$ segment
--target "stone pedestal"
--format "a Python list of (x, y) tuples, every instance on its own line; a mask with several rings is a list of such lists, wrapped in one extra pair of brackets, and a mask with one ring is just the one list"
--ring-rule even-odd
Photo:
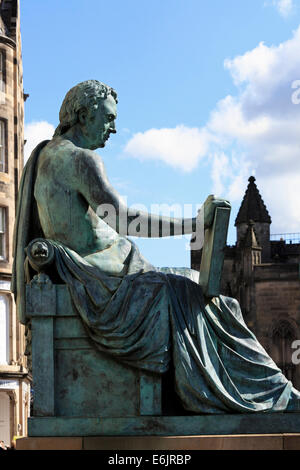
[(134, 417), (161, 414), (161, 375), (137, 370), (118, 362), (109, 356), (96, 350), (91, 342), (80, 318), (74, 310), (67, 286), (53, 284), (47, 276), (41, 275), (35, 277), (26, 288), (26, 316), (31, 323), (32, 337), (32, 363), (34, 398), (33, 413), (35, 425), (46, 417), (65, 418), (69, 423), (68, 418), (82, 416), (84, 420), (98, 420), (97, 416), (106, 417)]
[(164, 450), (248, 450), (300, 450), (300, 434), (266, 434), (264, 435), (255, 434), (251, 435), (213, 435), (201, 436), (154, 436), (102, 437), (36, 437), (17, 439), (16, 444), (16, 450), (111, 450), (115, 451), (132, 450), (151, 450), (155, 451)]
[(17, 440), (17, 449), (144, 450), (261, 449), (282, 449), (300, 445), (300, 413), (284, 413), (280, 412), (206, 415), (190, 415), (183, 410), (171, 411), (163, 407), (162, 376), (133, 369), (96, 350), (73, 306), (67, 286), (53, 283), (46, 274), (38, 274), (26, 288), (26, 314), (32, 329), (32, 365), (34, 385), (33, 415), (28, 421), (28, 438)]
[(30, 437), (63, 437), (94, 436), (111, 437), (122, 436), (126, 438), (131, 436), (148, 437), (155, 436), (159, 437), (172, 436), (206, 436), (213, 435), (217, 436), (240, 435), (251, 435), (296, 434), (300, 433), (300, 413), (278, 413), (256, 413), (213, 415), (175, 416), (157, 416), (103, 417), (92, 418), (80, 417), (34, 417), (28, 419), (28, 433)]

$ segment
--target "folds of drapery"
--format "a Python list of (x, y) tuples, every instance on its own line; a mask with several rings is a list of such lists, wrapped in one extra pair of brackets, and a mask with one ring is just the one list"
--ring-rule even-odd
[[(168, 280), (173, 306), (171, 318), (173, 345), (173, 352), (177, 392), (187, 409), (196, 413), (252, 412), (265, 411), (285, 411), (289, 404), (293, 385), (285, 377), (263, 348), (244, 322), (238, 302), (233, 299), (222, 296), (213, 299), (207, 304), (203, 306), (203, 297), (198, 285), (188, 280), (181, 279), (176, 276), (168, 276)], [(294, 409), (298, 409), (299, 400), (295, 399)]]
[[(168, 369), (171, 359), (175, 369), (176, 390), (185, 408), (196, 413), (254, 412), (270, 411), (285, 411), (289, 405), (292, 390), (297, 393), (245, 324), (237, 301), (223, 296), (213, 299), (207, 303), (203, 297), (200, 286), (186, 277), (156, 270), (127, 275), (122, 278), (107, 276), (68, 248), (52, 242), (55, 248), (57, 269), (61, 277), (68, 286), (74, 307), (82, 319), (96, 348), (131, 366), (156, 373), (164, 373)], [(296, 399), (294, 409), (298, 407)]]
[(38, 158), (41, 150), (50, 141), (46, 140), (41, 142), (33, 151), (24, 168), (20, 182), (18, 193), (18, 197), (16, 214), (13, 239), (13, 259), (12, 280), (11, 289), (15, 297), (17, 312), (19, 320), (22, 324), (26, 324), (25, 307), (25, 273), (24, 266), (26, 255), (25, 250), (30, 241), (43, 235), (37, 212), (37, 207), (34, 198), (33, 192)]
[[(49, 241), (54, 246), (56, 270), (68, 287), (74, 307), (84, 324), (96, 348), (110, 354), (118, 360), (137, 368), (162, 374), (168, 370), (172, 356), (175, 372), (175, 380), (177, 392), (185, 408), (196, 413), (212, 413), (299, 410), (300, 394), (296, 391), (271, 359), (245, 324), (237, 301), (221, 296), (205, 303), (200, 286), (192, 280), (195, 273), (188, 279), (186, 270), (166, 269), (162, 272), (147, 263), (133, 243), (127, 274), (122, 277), (109, 275), (68, 248), (54, 241)], [(32, 239), (43, 235), (38, 218), (33, 192), (37, 160), (40, 151), (48, 141), (44, 141), (34, 150), (24, 169), (20, 185), (14, 237), (14, 259), (12, 287), (16, 300), (20, 322), (25, 323), (25, 277), (24, 272), (25, 248)]]
[(57, 269), (60, 276), (67, 285), (75, 308), (79, 314), (96, 348), (113, 356), (125, 363), (138, 368), (158, 373), (167, 371), (170, 358), (169, 298), (167, 294), (167, 287), (161, 277), (152, 271), (144, 273), (140, 272), (123, 277), (109, 276), (96, 267), (91, 265), (73, 251), (54, 242), (50, 242), (54, 245)]

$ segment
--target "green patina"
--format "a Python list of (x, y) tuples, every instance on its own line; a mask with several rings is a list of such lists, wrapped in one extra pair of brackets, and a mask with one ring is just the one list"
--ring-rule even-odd
[[(41, 143), (33, 152), (24, 169), (20, 189), (15, 234), (13, 286), (20, 320), (30, 328), (32, 340), (32, 366), (35, 392), (34, 413), (36, 424), (31, 424), (32, 433), (43, 432), (44, 419), (51, 419), (52, 436), (56, 417), (58, 427), (69, 429), (79, 418), (81, 434), (91, 428), (99, 418), (127, 419), (121, 432), (119, 425), (109, 433), (132, 434), (138, 422), (151, 426), (151, 420), (137, 421), (143, 416), (163, 416), (158, 428), (166, 423), (168, 432), (172, 422), (165, 417), (169, 414), (218, 414), (207, 423), (216, 423), (219, 415), (229, 413), (246, 413), (300, 411), (300, 395), (287, 380), (245, 324), (237, 301), (218, 294), (230, 209), (228, 201), (209, 196), (203, 206), (202, 215), (191, 219), (171, 218), (128, 209), (106, 177), (103, 161), (93, 150), (104, 147), (109, 135), (115, 133), (117, 96), (114, 90), (99, 82), (90, 80), (74, 87), (66, 96), (60, 112), (60, 123), (51, 141)], [(203, 256), (200, 273), (184, 268), (155, 268), (141, 254), (129, 236), (152, 237), (154, 225), (158, 237), (201, 231), (201, 223), (205, 229)], [(186, 421), (201, 431), (200, 420)], [(68, 424), (60, 424), (64, 418)], [(37, 238), (43, 239), (32, 243)]]

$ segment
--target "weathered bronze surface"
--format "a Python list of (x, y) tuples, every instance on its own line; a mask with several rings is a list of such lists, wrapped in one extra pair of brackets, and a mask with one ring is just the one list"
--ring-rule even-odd
[[(164, 381), (171, 370), (182, 414), (215, 414), (300, 411), (300, 394), (284, 376), (245, 324), (237, 300), (216, 295), (222, 257), (221, 247), (227, 232), (228, 215), (217, 219), (218, 210), (230, 210), (229, 202), (209, 196), (203, 207), (203, 224), (207, 230), (214, 226), (214, 231), (206, 233), (207, 264), (199, 276), (194, 270), (172, 268), (159, 270), (146, 261), (128, 235), (152, 237), (151, 226), (157, 226), (157, 237), (196, 232), (199, 219), (174, 219), (131, 210), (127, 208), (106, 177), (103, 161), (93, 150), (104, 146), (111, 133), (115, 133), (117, 95), (114, 90), (97, 81), (86, 81), (71, 89), (64, 100), (60, 113), (60, 123), (52, 140), (41, 143), (33, 152), (25, 167), (20, 188), (15, 237), (14, 289), (20, 320), (24, 323), (31, 322), (33, 372), (35, 396), (34, 415), (41, 417), (57, 417), (69, 419), (83, 418), (110, 417), (132, 417), (132, 421), (146, 415), (172, 414), (172, 409), (163, 406), (162, 396), (168, 395), (172, 400), (173, 388)], [(43, 418), (30, 426), (36, 435)], [(128, 420), (124, 432), (133, 433)], [(28, 246), (27, 257), (23, 251)]]

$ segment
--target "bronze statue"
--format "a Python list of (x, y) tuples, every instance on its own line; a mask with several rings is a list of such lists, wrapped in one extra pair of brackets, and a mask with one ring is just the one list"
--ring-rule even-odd
[[(164, 236), (164, 223), (170, 227), (170, 234), (192, 233), (196, 229), (197, 218), (190, 220), (167, 218), (129, 210), (107, 179), (102, 158), (92, 150), (104, 147), (111, 134), (115, 133), (117, 94), (113, 89), (95, 80), (90, 80), (77, 85), (67, 93), (60, 111), (60, 122), (51, 141), (43, 142), (35, 149), (26, 165), (21, 184), (15, 236), (14, 290), (21, 322), (25, 322), (25, 290), (26, 276), (24, 248), (35, 238), (42, 237), (53, 247), (55, 268), (61, 281), (67, 285), (75, 308), (82, 320), (96, 348), (109, 354), (117, 360), (138, 369), (160, 374), (168, 370), (172, 359), (175, 371), (176, 390), (184, 407), (192, 413), (213, 413), (275, 411), (299, 411), (300, 394), (284, 376), (245, 324), (237, 301), (223, 296), (208, 299), (204, 297), (195, 272), (189, 269), (160, 271), (143, 258), (136, 246), (127, 236), (151, 236), (151, 222), (158, 226), (158, 236)], [(229, 202), (209, 196), (204, 205), (204, 224), (207, 228), (212, 222), (216, 207), (229, 207)], [(39, 256), (43, 258), (43, 246), (36, 246)]]

